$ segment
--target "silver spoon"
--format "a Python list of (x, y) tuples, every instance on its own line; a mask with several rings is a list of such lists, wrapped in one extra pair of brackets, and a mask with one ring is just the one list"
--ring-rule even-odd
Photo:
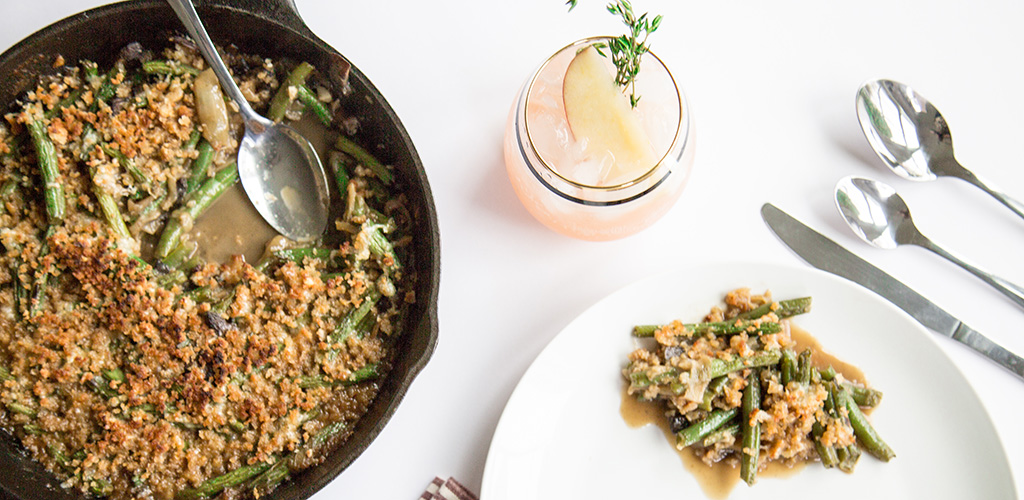
[(956, 177), (975, 185), (994, 197), (1024, 219), (1024, 204), (1001, 192), (965, 168), (955, 159), (950, 131), (946, 122), (937, 109), (925, 98), (906, 85), (890, 80), (874, 80), (861, 85), (856, 98), (856, 106), (859, 122), (868, 141), (880, 158), (897, 174), (906, 179), (918, 181), (933, 180), (940, 176)]
[(191, 0), (167, 0), (185, 26), (216, 75), (222, 88), (237, 105), (245, 123), (245, 134), (241, 142), (237, 162), (241, 182), (250, 200), (261, 215), (272, 227), (286, 237), (296, 241), (309, 241), (321, 236), (327, 228), (330, 196), (327, 177), (317, 154), (310, 142), (294, 129), (284, 124), (276, 124), (253, 110), (233, 80), (201, 22)]
[(902, 198), (897, 194), (893, 188), (883, 183), (863, 178), (850, 176), (842, 179), (837, 183), (835, 194), (838, 209), (850, 227), (859, 237), (878, 248), (891, 249), (903, 244), (916, 245), (936, 253), (975, 275), (1004, 294), (1020, 306), (1024, 308), (1024, 289), (1006, 280), (983, 271), (967, 263), (943, 249), (924, 236), (913, 223), (909, 209)]

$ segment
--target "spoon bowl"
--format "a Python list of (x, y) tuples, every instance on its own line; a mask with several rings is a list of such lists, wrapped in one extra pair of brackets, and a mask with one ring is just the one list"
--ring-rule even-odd
[(325, 232), (329, 221), (330, 194), (327, 177), (321, 161), (311, 143), (296, 130), (284, 124), (276, 123), (260, 115), (253, 110), (236, 84), (201, 22), (191, 0), (167, 0), (194, 40), (217, 77), (222, 89), (237, 105), (245, 123), (245, 133), (239, 148), (237, 161), (240, 180), (248, 197), (262, 217), (277, 231), (291, 240), (302, 242), (314, 240)]
[(950, 130), (944, 117), (930, 101), (905, 84), (889, 80), (873, 80), (861, 85), (856, 98), (856, 111), (861, 128), (873, 150), (892, 171), (903, 178), (916, 181), (928, 181), (947, 176), (962, 179), (985, 191), (1024, 219), (1024, 204), (1010, 197), (979, 178), (960, 164), (955, 158)]
[(858, 92), (856, 102), (857, 115), (864, 134), (874, 151), (893, 172), (906, 179), (920, 181), (933, 180), (942, 175), (949, 175), (956, 165), (953, 152), (952, 139), (947, 125), (941, 113), (926, 99), (908, 86), (889, 80), (874, 80), (864, 84)]
[(884, 249), (893, 249), (908, 241), (908, 235), (913, 233), (920, 234), (912, 220), (907, 205), (894, 189), (886, 184), (856, 177), (847, 177), (838, 182), (835, 194), (837, 206), (844, 219), (857, 236), (876, 247)]
[(943, 257), (975, 275), (1002, 293), (1020, 306), (1024, 308), (1024, 288), (997, 276), (981, 270), (938, 246), (920, 232), (912, 220), (909, 208), (905, 202), (894, 189), (886, 184), (869, 179), (851, 176), (842, 179), (838, 182), (835, 191), (835, 197), (838, 210), (846, 222), (857, 236), (872, 245), (883, 249), (892, 249), (902, 245), (917, 245)]
[(247, 125), (245, 135), (241, 142), (237, 161), (241, 183), (250, 200), (261, 215), (278, 232), (295, 241), (311, 241), (322, 235), (328, 225), (330, 196), (326, 176), (315, 149), (298, 131), (286, 125), (279, 124), (264, 128), (262, 132), (256, 132), (257, 126)]

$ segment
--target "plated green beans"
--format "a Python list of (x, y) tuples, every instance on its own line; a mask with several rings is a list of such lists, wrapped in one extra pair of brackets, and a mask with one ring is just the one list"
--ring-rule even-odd
[(776, 461), (786, 463), (817, 460), (825, 467), (851, 472), (863, 450), (882, 461), (890, 461), (896, 454), (881, 438), (861, 409), (878, 406), (882, 392), (846, 378), (830, 366), (820, 364), (811, 348), (802, 348), (793, 336), (789, 317), (810, 311), (811, 299), (806, 297), (773, 302), (769, 294), (753, 295), (747, 289), (736, 289), (725, 296), (725, 308), (714, 307), (702, 322), (636, 326), (632, 334), (653, 344), (633, 351), (623, 372), (628, 383), (627, 394), (665, 407), (679, 449), (690, 448), (707, 464), (732, 463), (738, 466), (741, 479), (752, 486), (766, 463)]

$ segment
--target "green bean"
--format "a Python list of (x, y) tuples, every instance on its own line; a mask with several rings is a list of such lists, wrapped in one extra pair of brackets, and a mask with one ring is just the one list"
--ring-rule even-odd
[(288, 459), (283, 459), (279, 460), (268, 469), (257, 477), (253, 479), (248, 489), (259, 492), (263, 495), (291, 476), (290, 464), (295, 452), (291, 453)]
[(266, 272), (270, 266), (279, 261), (293, 262), (302, 265), (306, 259), (321, 260), (325, 262), (330, 263), (335, 250), (325, 247), (299, 247), (276, 250), (266, 255), (257, 262), (255, 269), (261, 272)]
[(294, 262), (302, 264), (307, 259), (329, 261), (334, 251), (333, 249), (325, 247), (302, 247), (298, 248), (292, 248), (279, 250), (273, 253), (280, 259)]
[(305, 109), (310, 109), (320, 122), (326, 126), (330, 126), (332, 119), (331, 113), (324, 104), (320, 102), (315, 94), (309, 88), (304, 85), (300, 85), (296, 87), (297, 89), (297, 96), (300, 101), (304, 105)]
[(749, 311), (737, 315), (735, 319), (756, 319), (761, 317), (770, 312), (774, 312), (781, 319), (809, 312), (811, 307), (811, 297), (803, 297), (801, 298), (789, 299), (777, 302), (777, 306), (773, 303), (765, 304)]
[(711, 410), (714, 397), (721, 393), (729, 383), (729, 377), (724, 375), (710, 381), (705, 391), (699, 408), (707, 411)]
[[(848, 446), (844, 446), (835, 448), (837, 465), (841, 471), (849, 473), (852, 472), (861, 454), (860, 450), (855, 443)], [(833, 418), (839, 420), (842, 425), (851, 425), (848, 416), (839, 412), (840, 408), (834, 383), (830, 383), (825, 386), (828, 390), (828, 394), (824, 402), (824, 411)]]
[(92, 494), (101, 497), (109, 496), (113, 491), (113, 487), (109, 481), (102, 479), (93, 479), (89, 481), (89, 489)]
[(11, 267), (12, 279), (14, 283), (14, 311), (16, 320), (23, 319), (26, 314), (29, 304), (29, 293), (21, 277), (21, 269), (23, 262), (20, 257), (14, 257), (11, 261)]
[(6, 404), (7, 409), (12, 412), (27, 416), (32, 419), (36, 419), (38, 412), (34, 409), (22, 404), (14, 402), (11, 402)]
[(288, 107), (291, 103), (294, 96), (289, 91), (290, 87), (297, 89), (304, 84), (314, 67), (308, 63), (303, 62), (298, 65), (290, 72), (273, 97), (271, 101), (267, 118), (275, 122), (280, 122), (283, 118)]
[(175, 61), (155, 60), (151, 60), (142, 64), (142, 69), (145, 73), (152, 74), (173, 75), (178, 76), (187, 74), (194, 76), (199, 75), (199, 70), (192, 66)]
[(238, 173), (237, 164), (232, 163), (219, 171), (211, 178), (205, 181), (201, 187), (187, 198), (181, 207), (172, 214), (162, 233), (156, 249), (155, 254), (158, 259), (164, 259), (176, 247), (185, 228), (183, 219), (187, 218), (190, 225), (225, 191), (238, 181)]
[(50, 272), (50, 265), (45, 263), (45, 257), (50, 253), (49, 242), (49, 238), (52, 237), (56, 229), (52, 224), (48, 228), (42, 240), (40, 251), (37, 258), (40, 268), (38, 271), (29, 303), (29, 317), (37, 315), (41, 310), (45, 303), (47, 295), (47, 291), (51, 277)]
[(181, 490), (174, 496), (178, 500), (191, 500), (212, 497), (227, 488), (233, 487), (243, 483), (254, 477), (256, 477), (270, 468), (270, 464), (264, 462), (260, 462), (255, 464), (243, 466), (220, 476), (207, 480), (195, 488)]
[(643, 389), (653, 385), (660, 385), (670, 383), (678, 378), (679, 373), (675, 368), (670, 368), (660, 372), (652, 379), (648, 374), (641, 371), (629, 372), (629, 379), (631, 383), (631, 388), (636, 389)]
[(65, 204), (64, 189), (62, 184), (55, 147), (49, 137), (45, 124), (41, 121), (33, 121), (28, 124), (28, 128), (32, 137), (37, 156), (43, 184), (45, 205), (50, 224), (58, 224), (63, 220), (65, 213)]
[(638, 325), (634, 326), (632, 332), (633, 336), (642, 338), (647, 337), (653, 337), (655, 333), (658, 329), (662, 328), (662, 325), (647, 324), (643, 325)]
[(90, 166), (90, 175), (93, 181), (92, 185), (92, 189), (105, 219), (116, 236), (120, 238), (130, 238), (131, 234), (125, 223), (122, 215), (112, 195), (106, 193), (100, 185), (96, 181), (96, 169)]
[[(700, 368), (703, 380), (714, 380), (733, 372), (748, 368), (753, 368), (774, 365), (778, 363), (781, 358), (781, 351), (777, 350), (759, 351), (746, 357), (738, 356), (728, 360), (715, 358), (708, 361)], [(688, 387), (678, 382), (679, 372), (674, 368), (668, 368), (660, 372), (652, 379), (642, 371), (632, 371), (631, 366), (627, 370), (632, 389), (643, 389), (651, 385), (668, 385), (671, 392), (676, 395), (684, 393)]]
[(375, 290), (371, 290), (363, 300), (361, 304), (350, 312), (339, 322), (334, 331), (329, 338), (331, 344), (336, 344), (342, 342), (357, 331), (356, 327), (364, 317), (366, 317), (372, 308), (381, 297), (380, 293)]
[(91, 388), (98, 394), (104, 398), (109, 400), (110, 399), (119, 396), (118, 391), (112, 388), (103, 376), (93, 376), (88, 383)]
[(123, 372), (120, 368), (115, 368), (113, 369), (102, 371), (102, 375), (108, 380), (113, 381), (117, 381), (122, 383), (126, 381), (125, 376)]
[(160, 194), (151, 197), (151, 199), (139, 210), (137, 214), (132, 220), (133, 225), (139, 221), (145, 219), (156, 210), (159, 209), (169, 195), (166, 182), (162, 183), (162, 188), (157, 190)]
[(340, 381), (333, 381), (317, 376), (303, 376), (298, 378), (297, 381), (300, 388), (307, 389), (325, 387), (333, 387), (340, 384), (347, 386), (375, 379), (379, 377), (379, 371), (377, 363), (372, 363), (352, 372), (348, 378)]
[(805, 385), (809, 384), (811, 380), (811, 373), (813, 369), (811, 363), (812, 351), (809, 349), (805, 349), (800, 354), (798, 359), (797, 378), (798, 382)]
[(780, 363), (781, 381), (784, 386), (796, 378), (798, 368), (798, 360), (795, 352), (790, 349), (784, 349), (782, 352), (782, 357)]
[[(712, 323), (699, 323), (683, 325), (689, 329), (709, 330), (716, 335), (739, 333), (739, 329), (721, 325), (726, 325), (740, 321), (756, 320), (773, 311), (781, 319), (808, 312), (811, 306), (811, 297), (794, 298), (772, 303), (766, 304), (740, 314), (729, 320)], [(636, 325), (632, 334), (637, 337), (650, 337), (663, 325)], [(773, 331), (761, 333), (777, 333), (776, 327), (767, 327)], [(751, 323), (741, 323), (746, 326)]]
[(848, 446), (837, 448), (836, 453), (838, 461), (838, 466), (840, 470), (848, 473), (853, 471), (862, 453), (856, 443)]
[(224, 314), (234, 301), (236, 291), (233, 288), (227, 295), (226, 297), (217, 302), (211, 307), (211, 311), (220, 314)]
[(56, 463), (63, 469), (67, 470), (70, 466), (70, 462), (68, 458), (63, 451), (58, 448), (55, 444), (49, 443), (47, 447), (49, 453)]
[(350, 178), (346, 164), (341, 155), (335, 152), (332, 152), (329, 157), (331, 165), (334, 171), (336, 184), (339, 190), (340, 196), (344, 204), (347, 194), (347, 188)]
[(383, 233), (384, 226), (376, 223), (368, 223), (363, 226), (363, 231), (368, 231), (368, 236), (367, 241), (369, 250), (372, 255), (381, 261), (383, 268), (388, 271), (394, 271), (401, 267), (398, 259), (395, 253), (393, 245)]
[(73, 106), (81, 97), (87, 88), (83, 85), (78, 88), (71, 91), (65, 98), (60, 101), (52, 108), (48, 110), (44, 113), (43, 117), (48, 120), (53, 118), (65, 108)]
[(205, 264), (205, 259), (197, 251), (187, 260), (179, 268), (187, 273), (190, 273), (197, 268)]
[(720, 428), (737, 416), (739, 410), (735, 408), (727, 410), (716, 410), (709, 413), (706, 418), (692, 424), (676, 433), (676, 448), (681, 449), (687, 447), (703, 439), (716, 430)]
[(835, 448), (831, 446), (826, 446), (821, 442), (821, 438), (824, 432), (824, 427), (819, 419), (812, 424), (812, 436), (814, 445), (823, 466), (828, 469), (836, 467), (839, 462), (838, 456)]
[(831, 365), (826, 368), (817, 370), (821, 379), (827, 381), (833, 381), (837, 373)]
[(86, 122), (81, 133), (81, 143), (79, 155), (79, 159), (84, 162), (89, 161), (90, 155), (94, 152), (96, 147), (100, 144), (102, 138), (100, 135), (90, 123)]
[(196, 148), (199, 154), (192, 164), (186, 186), (185, 196), (189, 195), (201, 186), (204, 181), (208, 178), (208, 170), (213, 158), (213, 149), (211, 144), (204, 139), (197, 144)]
[(742, 435), (741, 462), (740, 476), (748, 485), (752, 485), (756, 480), (760, 447), (760, 426), (756, 418), (761, 405), (760, 382), (759, 371), (755, 369), (751, 371), (747, 379), (747, 385), (744, 389), (742, 397), (742, 412), (740, 416), (740, 423)]
[(379, 371), (377, 363), (371, 363), (351, 373), (349, 377), (344, 382), (345, 385), (350, 385), (370, 380), (375, 379), (379, 376)]
[(103, 79), (94, 94), (94, 102), (90, 109), (94, 111), (94, 110), (98, 109), (100, 103), (104, 103), (114, 97), (116, 93), (116, 86), (111, 82), (121, 70), (118, 66), (114, 65), (104, 76)]
[(135, 165), (134, 161), (122, 152), (102, 143), (100, 146), (103, 152), (108, 156), (117, 160), (118, 164), (124, 169), (146, 190), (150, 190), (150, 179)]
[(202, 134), (200, 129), (198, 125), (196, 125), (191, 133), (189, 137), (182, 145), (182, 150), (191, 150), (197, 148), (198, 144), (202, 139)]
[(44, 432), (42, 428), (37, 424), (29, 422), (23, 425), (22, 428), (25, 432), (31, 435), (38, 435)]
[(767, 350), (756, 352), (747, 357), (739, 356), (727, 361), (717, 358), (711, 359), (706, 366), (711, 379), (742, 369), (769, 366), (778, 363), (781, 358), (781, 350)]
[(49, 120), (56, 116), (63, 109), (73, 106), (81, 97), (87, 89), (87, 82), (88, 78), (97, 76), (97, 66), (89, 61), (83, 61), (83, 71), (85, 78), (78, 88), (72, 90), (65, 98), (58, 102), (55, 106), (44, 113), (44, 118)]
[(878, 405), (881, 401), (883, 394), (880, 390), (858, 386), (845, 381), (842, 385), (849, 393), (853, 400), (859, 407), (872, 408)]
[(316, 455), (322, 452), (324, 447), (334, 438), (342, 433), (347, 427), (345, 422), (336, 422), (324, 426), (312, 437), (287, 456), (279, 461), (258, 477), (253, 480), (247, 489), (255, 491), (261, 495), (265, 495), (277, 485), (290, 476), (292, 470), (301, 468), (303, 460), (307, 457)]
[(169, 289), (176, 285), (180, 285), (186, 282), (188, 278), (184, 272), (178, 269), (173, 269), (173, 270), (157, 278), (157, 284), (163, 288)]
[(375, 157), (352, 140), (344, 135), (340, 135), (335, 142), (335, 147), (339, 150), (353, 157), (357, 163), (369, 168), (380, 181), (387, 185), (391, 183), (393, 178), (391, 171)]
[(857, 439), (866, 451), (880, 460), (887, 462), (896, 456), (891, 447), (881, 438), (844, 387), (833, 383), (835, 403), (840, 408), (846, 408), (848, 417)]
[(162, 263), (169, 268), (174, 269), (180, 269), (187, 260), (194, 255), (198, 248), (198, 244), (194, 241), (190, 240), (182, 240), (173, 251), (169, 253), (167, 257), (162, 260)]
[(129, 258), (134, 262), (136, 266), (141, 268), (147, 270), (151, 268), (150, 264), (137, 255), (130, 255)]
[[(683, 324), (683, 331), (679, 336), (686, 337), (697, 335), (711, 335), (720, 336), (731, 335), (745, 332), (749, 334), (773, 334), (781, 331), (781, 324), (769, 321), (752, 320), (724, 320), (726, 321)], [(633, 335), (637, 337), (652, 337), (661, 325), (636, 325), (633, 330)]]
[(713, 446), (713, 445), (722, 441), (731, 436), (734, 437), (740, 434), (740, 427), (739, 423), (732, 423), (722, 427), (708, 435), (702, 442), (702, 446), (706, 448)]
[(6, 200), (19, 191), (19, 179), (11, 178), (4, 182), (4, 183), (0, 188), (0, 215), (6, 214)]

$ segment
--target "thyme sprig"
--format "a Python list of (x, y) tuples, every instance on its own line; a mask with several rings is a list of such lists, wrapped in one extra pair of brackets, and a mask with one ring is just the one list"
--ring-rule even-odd
[[(662, 20), (662, 15), (657, 15), (650, 19), (646, 12), (636, 18), (629, 0), (617, 0), (608, 4), (606, 8), (611, 14), (619, 16), (628, 29), (627, 33), (614, 38), (607, 44), (603, 43), (595, 44), (595, 48), (603, 56), (608, 57), (602, 49), (608, 49), (611, 55), (611, 59), (616, 68), (615, 82), (622, 88), (623, 92), (630, 91), (630, 105), (635, 108), (641, 98), (636, 93), (636, 78), (640, 70), (640, 64), (643, 55), (649, 52), (650, 47), (647, 43), (648, 36), (657, 30)], [(566, 0), (570, 11), (576, 7), (578, 0)]]

